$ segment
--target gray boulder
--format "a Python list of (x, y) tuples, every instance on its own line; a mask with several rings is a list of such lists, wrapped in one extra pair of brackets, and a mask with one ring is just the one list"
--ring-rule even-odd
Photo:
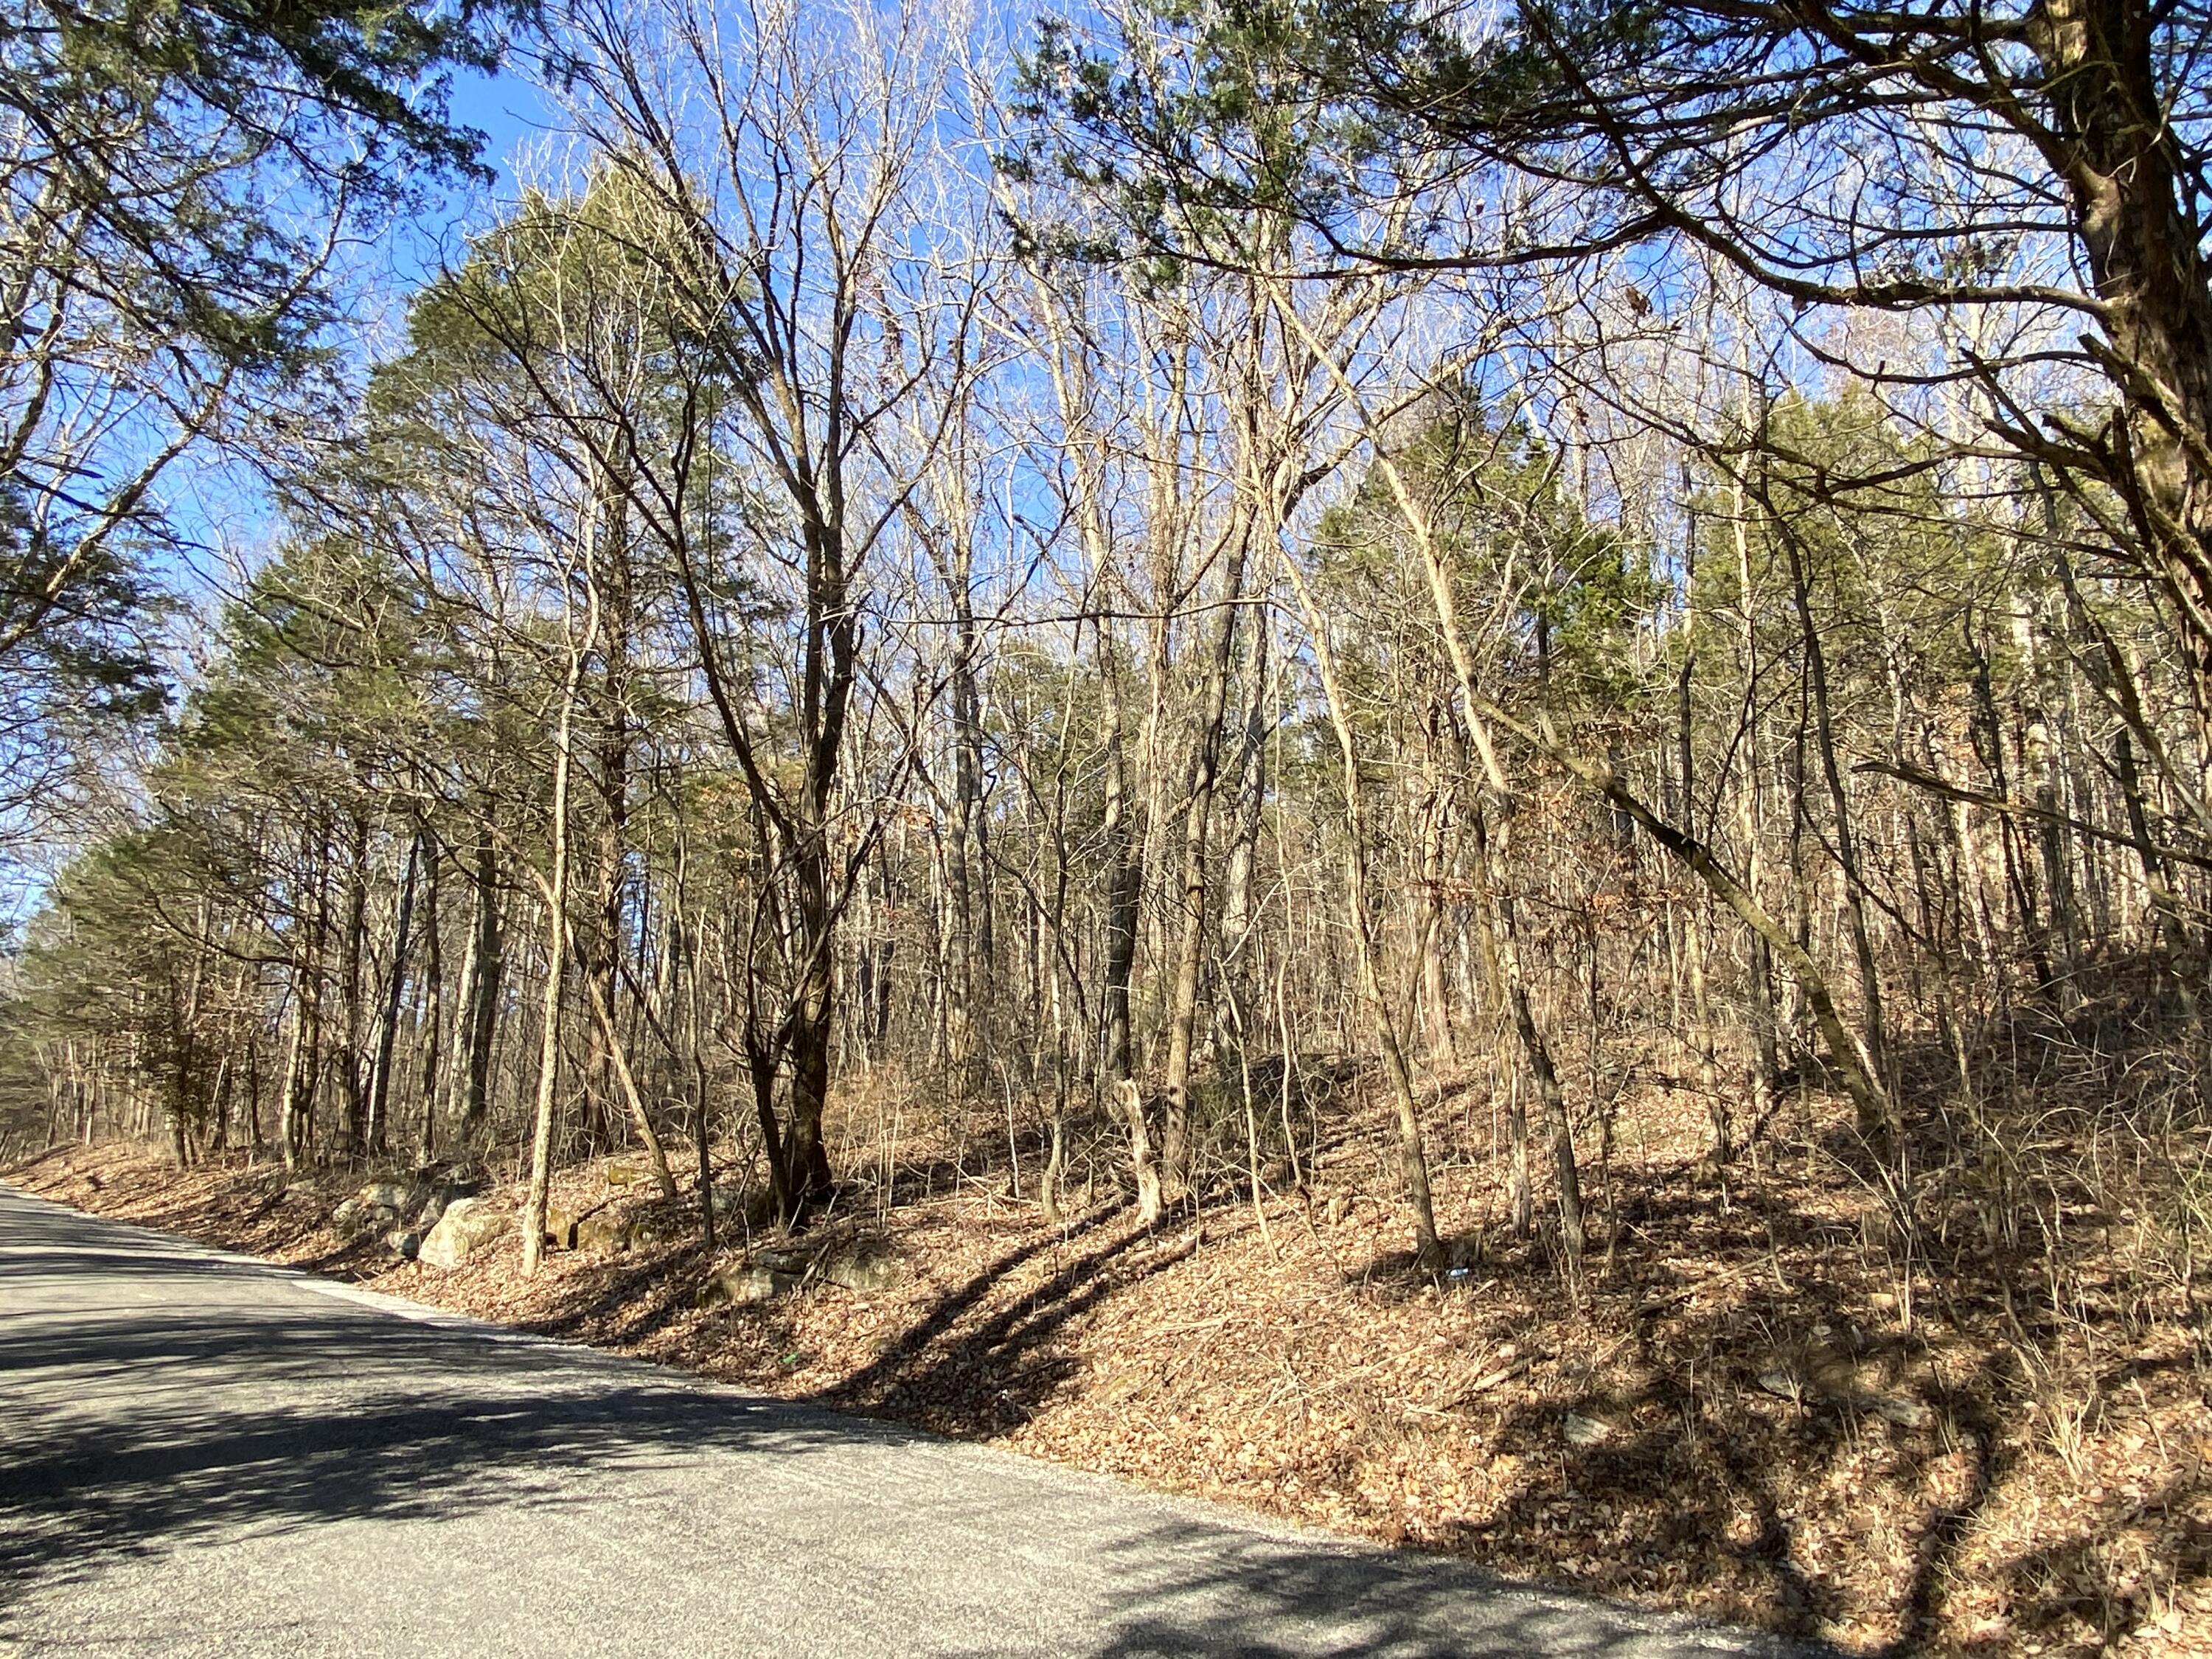
[(448, 1205), (430, 1232), (421, 1240), (416, 1259), (433, 1267), (450, 1269), (493, 1243), (510, 1228), (511, 1218), (493, 1211), (486, 1199), (465, 1197)]
[(459, 1199), (478, 1195), (482, 1183), (459, 1176), (441, 1176), (434, 1166), (418, 1172), (407, 1202), (413, 1213), (415, 1229), (427, 1234), (438, 1222), (447, 1206)]
[(587, 1216), (574, 1224), (572, 1231), (573, 1248), (584, 1252), (611, 1254), (629, 1249), (633, 1240), (633, 1229), (629, 1222), (619, 1215), (602, 1210)]
[(712, 1208), (718, 1221), (737, 1221), (753, 1230), (768, 1229), (776, 1219), (772, 1194), (766, 1189), (719, 1185), (713, 1189)]
[(904, 1282), (908, 1275), (906, 1264), (889, 1242), (870, 1237), (830, 1250), (822, 1265), (822, 1276), (831, 1283), (858, 1293), (875, 1293), (890, 1290)]
[(413, 1260), (418, 1256), (422, 1242), (421, 1235), (412, 1230), (400, 1229), (387, 1233), (385, 1239), (386, 1245), (392, 1252), (404, 1259)]
[(780, 1271), (762, 1263), (740, 1264), (720, 1271), (702, 1285), (697, 1297), (699, 1306), (734, 1305), (754, 1305), (769, 1301), (794, 1289), (799, 1281), (798, 1274)]
[(342, 1237), (353, 1238), (363, 1233), (389, 1226), (398, 1212), (393, 1208), (365, 1202), (357, 1196), (340, 1203), (331, 1214), (331, 1225)]

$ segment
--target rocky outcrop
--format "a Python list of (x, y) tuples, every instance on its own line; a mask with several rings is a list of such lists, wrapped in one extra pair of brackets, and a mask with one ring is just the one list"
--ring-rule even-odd
[(739, 1223), (750, 1231), (769, 1229), (776, 1219), (773, 1194), (764, 1188), (719, 1185), (713, 1189), (712, 1206), (718, 1223)]
[(445, 1181), (429, 1184), (410, 1203), (413, 1212), (412, 1224), (416, 1230), (426, 1232), (435, 1225), (448, 1206), (459, 1199), (473, 1195), (477, 1189), (474, 1182)]
[(371, 1231), (386, 1234), (409, 1231), (420, 1235), (432, 1231), (451, 1203), (476, 1192), (473, 1182), (442, 1173), (437, 1166), (427, 1166), (404, 1177), (387, 1176), (371, 1180), (335, 1208), (331, 1216), (331, 1225), (343, 1237), (352, 1238)]
[(896, 1288), (909, 1277), (908, 1263), (889, 1240), (872, 1235), (758, 1249), (710, 1277), (697, 1293), (700, 1306), (758, 1304), (819, 1281), (835, 1285), (855, 1293), (872, 1294)]
[(628, 1218), (611, 1211), (600, 1211), (584, 1218), (576, 1228), (574, 1247), (579, 1250), (601, 1254), (610, 1254), (627, 1250), (634, 1241), (635, 1226)]
[(764, 1262), (740, 1263), (724, 1269), (709, 1278), (700, 1290), (697, 1298), (699, 1306), (751, 1305), (768, 1302), (798, 1287), (801, 1275), (772, 1267)]
[(821, 1260), (821, 1276), (831, 1283), (857, 1293), (868, 1294), (889, 1291), (905, 1282), (908, 1273), (907, 1263), (889, 1241), (879, 1237), (867, 1237), (831, 1249)]
[(421, 1241), (416, 1260), (433, 1267), (449, 1270), (496, 1241), (513, 1224), (509, 1216), (492, 1211), (488, 1200), (472, 1197), (458, 1199), (447, 1206), (434, 1228)]

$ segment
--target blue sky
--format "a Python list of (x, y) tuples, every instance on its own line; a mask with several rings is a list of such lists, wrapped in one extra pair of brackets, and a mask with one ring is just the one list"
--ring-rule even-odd
[(420, 215), (412, 227), (402, 228), (392, 238), (390, 277), (408, 289), (418, 283), (438, 264), (441, 250), (453, 254), (457, 233), (483, 224), (486, 208), (513, 199), (516, 184), (512, 163), (519, 149), (544, 132), (551, 118), (534, 83), (520, 76), (504, 71), (491, 77), (467, 72), (456, 76), (451, 96), (451, 116), (456, 124), (475, 129), (485, 136), (479, 159), (498, 175), (490, 187), (464, 182), (448, 187), (438, 206)]
[[(410, 219), (381, 226), (368, 237), (346, 283), (356, 333), (332, 343), (349, 353), (387, 348), (410, 295), (447, 259), (459, 257), (461, 235), (481, 226), (515, 192), (512, 160), (518, 149), (544, 130), (549, 115), (534, 84), (517, 75), (457, 75), (452, 94), (452, 118), (485, 135), (480, 159), (498, 175), (490, 185), (457, 180)], [(234, 560), (255, 561), (277, 531), (263, 487), (252, 469), (211, 448), (186, 454), (162, 477), (161, 495), (181, 545), (154, 551), (151, 560), (169, 586), (188, 599), (211, 605), (232, 591), (240, 572)], [(196, 632), (188, 624), (177, 645), (179, 663)], [(0, 916), (8, 909), (0, 894)]]
[(550, 118), (537, 88), (532, 82), (505, 70), (492, 78), (470, 74), (458, 81), (453, 90), (452, 112), (456, 122), (483, 132), (487, 136), (482, 160), (500, 170), (501, 195), (512, 187), (512, 175), (507, 166), (518, 144), (543, 131)]

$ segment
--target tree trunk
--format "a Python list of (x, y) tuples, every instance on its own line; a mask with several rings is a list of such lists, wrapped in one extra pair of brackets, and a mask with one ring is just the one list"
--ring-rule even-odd
[(1360, 987), (1376, 1033), (1395, 1109), (1401, 1168), (1414, 1224), (1416, 1261), (1424, 1271), (1436, 1271), (1443, 1265), (1416, 1096), (1395, 1010), (1382, 985), (1370, 890), (1364, 785), (1350, 710), (1337, 676), (1327, 622), (1294, 559), (1282, 562), (1305, 615), (1340, 757), (1345, 817), (1344, 865)]
[(599, 611), (596, 587), (587, 584), (588, 608), (581, 641), (572, 635), (557, 725), (550, 817), (550, 872), (544, 890), (547, 915), (547, 963), (534, 1106), (529, 1184), (521, 1224), (523, 1273), (533, 1275), (541, 1261), (544, 1244), (556, 1115), (560, 1050), (560, 1026), (568, 955), (569, 798), (574, 762), (574, 724), (584, 662), (598, 634)]
[(377, 1048), (370, 1085), (368, 1115), (367, 1149), (372, 1157), (382, 1157), (388, 1149), (387, 1116), (392, 1071), (401, 1008), (405, 988), (408, 953), (422, 842), (420, 832), (410, 842), (395, 919), (392, 963), (379, 1024)]
[(459, 1079), (464, 1086), (461, 1109), (457, 1115), (457, 1139), (463, 1149), (474, 1153), (488, 1132), (492, 1065), (505, 963), (495, 847), (489, 825), (479, 836), (473, 861), (474, 923), (459, 1012), (466, 1025), (465, 1063)]
[(417, 1146), (418, 1158), (426, 1164), (436, 1154), (438, 1142), (437, 1103), (443, 1053), (444, 1021), (441, 921), (440, 909), (440, 850), (433, 832), (426, 831), (423, 902), (425, 957), (422, 995), (418, 1012), (420, 1127)]
[(1231, 550), (1219, 606), (1206, 653), (1204, 677), (1198, 695), (1184, 801), (1178, 926), (1176, 944), (1175, 975), (1168, 1011), (1161, 1174), (1165, 1200), (1176, 1202), (1187, 1190), (1192, 1152), (1189, 1083), (1207, 932), (1210, 829), (1242, 590), (1247, 530), (1231, 530)]

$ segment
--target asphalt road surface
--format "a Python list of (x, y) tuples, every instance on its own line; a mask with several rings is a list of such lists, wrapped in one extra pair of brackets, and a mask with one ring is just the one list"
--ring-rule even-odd
[(1400, 1555), (1262, 1522), (1234, 1510), (1154, 1496), (1002, 1452), (713, 1386), (647, 1364), (537, 1340), (66, 1210), (0, 1187), (0, 1654), (94, 1656), (651, 1656), (1370, 1654), (1433, 1656), (1783, 1654), (1763, 1638), (1651, 1618), (1502, 1584), (1463, 1565)]

